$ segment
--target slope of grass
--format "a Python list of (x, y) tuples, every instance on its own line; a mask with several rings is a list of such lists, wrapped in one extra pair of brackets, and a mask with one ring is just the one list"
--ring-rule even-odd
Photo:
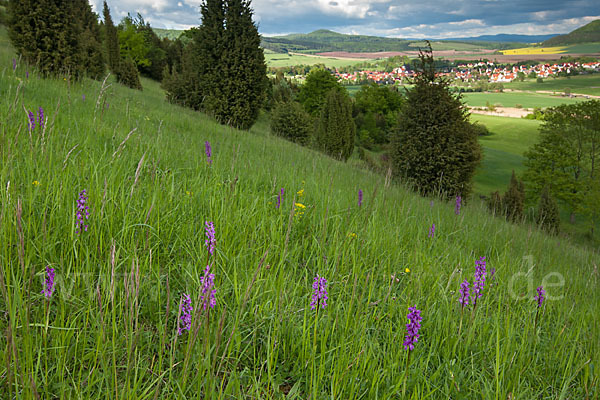
[(512, 89), (535, 91), (540, 90), (555, 91), (560, 93), (564, 92), (565, 88), (570, 88), (572, 93), (579, 93), (593, 95), (600, 95), (600, 74), (589, 74), (587, 75), (579, 75), (571, 77), (553, 78), (545, 79), (543, 83), (538, 83), (534, 80), (521, 82), (515, 81), (504, 84), (505, 88)]
[[(0, 307), (1, 372), (5, 398), (263, 398), (267, 399), (364, 398), (596, 398), (599, 393), (598, 254), (525, 228), (494, 219), (473, 203), (455, 215), (453, 204), (421, 198), (395, 184), (387, 185), (383, 177), (340, 163), (267, 134), (264, 118), (248, 133), (220, 126), (200, 113), (166, 104), (158, 84), (143, 80), (144, 92), (88, 80), (72, 83), (60, 78), (41, 80), (21, 63), (13, 73), (10, 48), (0, 47)], [(475, 309), (459, 307), (457, 291), (462, 280), (473, 280), (474, 261), (485, 255), (489, 272), (485, 287)], [(422, 310), (421, 336), (412, 353), (403, 348), (407, 308), (414, 305)], [(200, 304), (203, 270), (208, 263), (215, 275), (216, 307), (207, 313)], [(176, 333), (181, 294), (190, 294), (194, 308), (192, 332)], [(328, 278), (328, 306), (311, 310), (311, 285), (316, 274)], [(90, 215), (86, 232), (76, 233), (76, 199), (86, 188)], [(41, 293), (46, 265), (56, 270), (56, 291), (48, 301)], [(45, 128), (28, 129), (26, 109), (35, 111), (42, 106), (48, 118)], [(216, 252), (210, 257), (205, 247), (204, 221), (215, 222)], [(548, 298), (539, 312), (532, 297), (536, 286), (545, 285)], [(204, 141), (212, 143), (212, 164), (204, 156)], [(362, 207), (357, 207), (357, 189), (365, 191)], [(280, 208), (275, 207), (281, 187), (285, 190)], [(435, 237), (428, 238), (430, 224), (436, 223)]]
[(479, 194), (487, 195), (491, 192), (498, 190), (502, 192), (506, 188), (513, 170), (518, 174), (523, 173), (523, 155), (531, 146), (537, 142), (539, 121), (472, 114), (471, 120), (485, 125), (493, 135), (479, 138), (484, 151), (484, 160), (475, 177), (475, 191)]
[[(463, 93), (464, 100), (469, 106), (478, 107), (485, 107), (488, 103), (492, 105), (497, 105), (507, 107), (514, 107), (518, 104), (525, 108), (546, 107), (557, 106), (561, 104), (567, 104), (585, 100), (586, 99), (580, 97), (572, 98), (561, 96), (554, 96), (550, 94), (546, 94), (514, 92), (476, 92), (472, 93)], [(553, 90), (545, 88), (545, 83), (538, 85), (538, 90)]]

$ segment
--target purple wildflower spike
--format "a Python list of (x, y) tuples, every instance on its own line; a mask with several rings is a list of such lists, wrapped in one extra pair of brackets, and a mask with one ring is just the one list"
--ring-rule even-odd
[(82, 101), (85, 101), (86, 99), (86, 95), (84, 94), (82, 94)]
[(55, 272), (53, 267), (47, 266), (46, 269), (46, 275), (44, 283), (44, 287), (41, 293), (45, 295), (46, 300), (50, 300), (54, 292), (55, 288)]
[(44, 123), (45, 125), (44, 116), (44, 111), (42, 107), (39, 107), (38, 114), (38, 124), (40, 128), (40, 129), (44, 129)]
[(360, 188), (358, 191), (358, 206), (360, 207), (362, 206), (363, 196), (363, 192)]
[(204, 272), (204, 275), (201, 279), (202, 293), (201, 298), (204, 311), (209, 306), (212, 310), (216, 304), (216, 297), (215, 299), (216, 290), (214, 287), (214, 274), (210, 273), (210, 266), (207, 266)]
[(460, 195), (459, 194), (456, 198), (455, 209), (455, 214), (458, 215), (460, 214), (461, 208), (462, 199)]
[(32, 111), (28, 111), (28, 119), (29, 117), (28, 126), (29, 132), (33, 131), (34, 130), (36, 125), (35, 122), (35, 116), (33, 112)]
[(76, 222), (77, 228), (76, 233), (80, 233), (83, 231), (87, 231), (88, 225), (84, 223), (89, 217), (89, 207), (87, 204), (88, 197), (87, 196), (85, 188), (79, 195), (77, 202)]
[(205, 243), (208, 251), (210, 255), (213, 255), (216, 241), (215, 238), (215, 234), (214, 225), (212, 221), (206, 221), (205, 224), (205, 232), (207, 239), (206, 237)]
[(410, 351), (414, 349), (414, 344), (418, 342), (419, 335), (419, 331), (421, 327), (420, 323), (422, 320), (420, 313), (422, 312), (415, 307), (409, 307), (409, 312), (407, 316), (409, 322), (406, 326), (407, 330), (407, 334), (403, 343), (405, 349)]
[(277, 199), (276, 208), (279, 209), (281, 204), (281, 201), (283, 197), (284, 193), (284, 188), (281, 188), (280, 192), (281, 193), (277, 195)]
[(470, 284), (466, 278), (465, 281), (461, 283), (460, 288), (460, 293), (459, 302), (463, 308), (469, 304), (469, 288)]
[(327, 305), (328, 296), (327, 287), (328, 284), (326, 279), (324, 277), (320, 277), (318, 273), (314, 280), (312, 287), (314, 291), (312, 298), (311, 305), (311, 309), (314, 309), (321, 305), (321, 308), (325, 308)]
[(189, 331), (191, 327), (192, 314), (193, 310), (191, 300), (189, 295), (184, 293), (180, 302), (180, 314), (178, 326), (178, 335), (180, 335), (185, 331)]
[(482, 291), (485, 285), (486, 275), (486, 266), (485, 257), (481, 257), (480, 259), (476, 261), (476, 269), (474, 277), (473, 290), (472, 301), (473, 299), (473, 305), (476, 305), (477, 299), (482, 297)]
[(211, 145), (209, 141), (206, 141), (205, 144), (205, 152), (207, 159), (208, 164), (212, 164), (212, 158), (211, 160), (212, 154), (212, 149)]
[(17, 62), (15, 58), (12, 59), (13, 71), (15, 71), (17, 66)]
[(433, 238), (435, 234), (435, 223), (433, 223), (429, 231), (429, 238)]
[(540, 286), (535, 290), (537, 290), (537, 294), (534, 298), (538, 303), (538, 308), (541, 307), (545, 299), (544, 295), (546, 293), (542, 286)]

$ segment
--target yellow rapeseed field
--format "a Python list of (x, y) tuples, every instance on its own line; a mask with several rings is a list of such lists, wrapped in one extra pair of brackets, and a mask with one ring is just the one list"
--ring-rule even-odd
[(534, 47), (522, 48), (506, 50), (500, 51), (505, 55), (518, 55), (541, 54), (558, 54), (563, 53), (567, 51), (565, 46), (561, 46), (557, 47)]

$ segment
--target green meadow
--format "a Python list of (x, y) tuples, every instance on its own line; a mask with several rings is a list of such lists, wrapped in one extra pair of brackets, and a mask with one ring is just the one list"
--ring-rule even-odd
[(600, 74), (589, 74), (585, 75), (578, 75), (570, 77), (565, 77), (544, 79), (544, 83), (538, 83), (534, 80), (528, 80), (521, 82), (515, 81), (503, 84), (506, 89), (512, 89), (532, 91), (539, 91), (537, 90), (550, 91), (560, 93), (564, 93), (565, 89), (569, 88), (572, 93), (577, 93), (600, 96)]
[(475, 177), (475, 193), (489, 195), (489, 193), (498, 190), (502, 192), (506, 189), (513, 170), (518, 174), (524, 172), (523, 161), (523, 154), (533, 145), (537, 142), (540, 121), (523, 119), (472, 114), (470, 120), (484, 124), (493, 135), (481, 137), (480, 142), (484, 150), (484, 157), (482, 164)]
[(332, 68), (336, 68), (353, 65), (366, 62), (373, 62), (375, 59), (350, 59), (326, 57), (319, 56), (281, 53), (275, 53), (270, 51), (265, 53), (265, 60), (268, 67), (285, 67), (297, 65), (308, 65), (323, 64), (327, 67)]
[(522, 92), (476, 92), (472, 93), (463, 93), (463, 98), (466, 104), (473, 107), (484, 107), (488, 104), (507, 107), (514, 107), (519, 105), (525, 108), (530, 108), (539, 107), (543, 108), (573, 103), (586, 100), (580, 97), (576, 98), (572, 98), (561, 96), (554, 96), (550, 94), (545, 94)]
[[(465, 200), (458, 216), (453, 202), (422, 198), (403, 186), (351, 163), (346, 164), (270, 135), (266, 115), (248, 132), (223, 127), (204, 114), (167, 104), (159, 84), (142, 78), (143, 92), (126, 89), (112, 80), (71, 82), (67, 77), (43, 79), (21, 62), (12, 70), (13, 52), (0, 29), (0, 310), (2, 398), (269, 399), (586, 399), (597, 399), (600, 393), (599, 253), (545, 234), (531, 226), (510, 224), (491, 216), (477, 201)], [(487, 264), (487, 281), (475, 308), (458, 304), (460, 282), (473, 280), (475, 262), (483, 256)], [(403, 347), (409, 305), (422, 310), (421, 334), (412, 352)], [(216, 303), (214, 309), (201, 307), (202, 282), (207, 264), (214, 275)], [(310, 309), (313, 280), (317, 274), (327, 279), (328, 306)], [(178, 335), (182, 294), (190, 295), (193, 308), (191, 330)], [(484, 138), (484, 147), (508, 153), (520, 150), (511, 141), (522, 136)], [(77, 234), (77, 198), (84, 189), (88, 196), (87, 230)], [(216, 249), (211, 257), (205, 246), (206, 221), (214, 221)], [(56, 286), (52, 297), (42, 295), (47, 266), (54, 268)], [(45, 114), (44, 125), (28, 126), (28, 111), (38, 113), (41, 106)], [(542, 284), (547, 298), (539, 309), (533, 295)], [(204, 151), (207, 140), (212, 148), (210, 163)], [(359, 188), (365, 193), (361, 207), (356, 201)]]

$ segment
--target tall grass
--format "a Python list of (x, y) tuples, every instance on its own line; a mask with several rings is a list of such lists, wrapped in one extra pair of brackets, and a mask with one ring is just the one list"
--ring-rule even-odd
[[(249, 133), (223, 127), (201, 114), (167, 104), (157, 84), (144, 79), (141, 93), (107, 82), (40, 79), (22, 64), (12, 71), (12, 49), (1, 47), (0, 56), (0, 307), (1, 348), (0, 377), (5, 398), (291, 398), (389, 398), (598, 399), (599, 335), (598, 254), (542, 234), (489, 217), (487, 211), (468, 204), (455, 216), (454, 205), (419, 197), (381, 177), (268, 135), (264, 118)], [(466, 278), (472, 282), (475, 262), (482, 255), (497, 274), (489, 280), (474, 313), (458, 305), (458, 285)], [(198, 302), (206, 256), (204, 221), (214, 221), (217, 242), (211, 270), (215, 275), (217, 306), (205, 313)], [(402, 345), (409, 305), (422, 309), (422, 334), (410, 357)], [(317, 313), (310, 308), (312, 281), (317, 274), (328, 278), (329, 305)], [(191, 331), (176, 335), (181, 294), (190, 294), (195, 309)], [(90, 211), (88, 232), (76, 234), (76, 200), (83, 189), (88, 190)], [(26, 111), (42, 106), (48, 117), (47, 129), (28, 131)], [(49, 302), (41, 292), (47, 265), (55, 268), (57, 286)], [(534, 331), (535, 287), (544, 284), (548, 298)], [(204, 141), (212, 143), (212, 165), (205, 162)], [(274, 207), (281, 187), (285, 189), (280, 209)], [(365, 192), (362, 207), (357, 204), (358, 188)], [(295, 214), (296, 202), (305, 206), (303, 215)], [(427, 237), (432, 223), (437, 226), (434, 238)]]

